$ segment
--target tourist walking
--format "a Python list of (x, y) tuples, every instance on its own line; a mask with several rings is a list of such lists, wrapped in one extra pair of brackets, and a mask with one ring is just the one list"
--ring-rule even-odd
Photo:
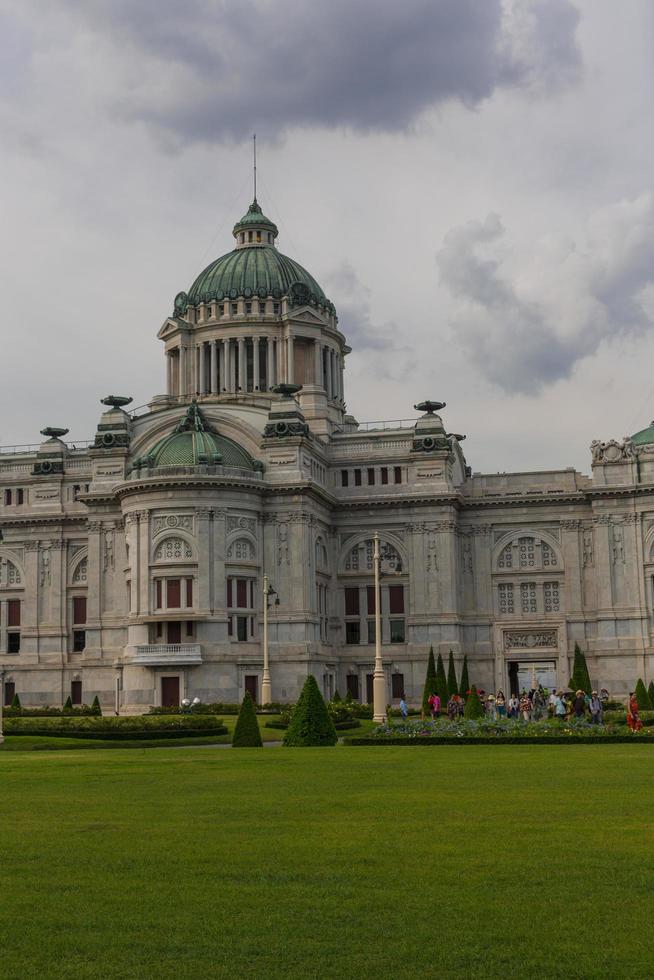
[(556, 712), (557, 692), (553, 690), (550, 694), (548, 700), (548, 715), (551, 719), (555, 716)]
[(501, 719), (506, 717), (507, 712), (506, 705), (506, 701), (505, 696), (502, 690), (499, 690), (496, 695), (495, 702), (497, 717)]
[(545, 701), (542, 693), (542, 689), (536, 689), (533, 695), (532, 702), (532, 718), (537, 721), (541, 719), (544, 713)]
[(400, 701), (399, 706), (403, 721), (406, 721), (408, 716), (408, 707), (403, 695)]
[(457, 700), (455, 695), (452, 695), (449, 699), (446, 707), (448, 719), (451, 721), (455, 720), (457, 713)]
[(639, 731), (643, 726), (639, 713), (639, 706), (634, 692), (630, 692), (627, 708), (627, 724), (632, 733)]
[(526, 692), (524, 692), (520, 699), (519, 706), (520, 713), (524, 721), (529, 722), (531, 718), (532, 705), (531, 700)]
[(597, 725), (602, 723), (603, 717), (603, 707), (602, 702), (596, 691), (593, 691), (589, 705), (591, 720), (592, 723)]
[(555, 715), (558, 720), (562, 722), (566, 721), (567, 707), (564, 695), (562, 691), (559, 691), (556, 696), (555, 701)]
[(457, 694), (456, 699), (457, 711), (457, 715), (460, 719), (464, 717), (465, 703), (464, 698)]
[(509, 699), (508, 706), (508, 718), (518, 718), (519, 708), (519, 700), (516, 694), (512, 694)]
[(577, 690), (573, 704), (574, 715), (578, 719), (582, 719), (585, 715), (586, 701), (584, 693), (582, 690)]
[(485, 704), (485, 708), (487, 716), (491, 718), (492, 720), (496, 720), (496, 704), (495, 697), (491, 694), (489, 694), (486, 700)]
[(441, 704), (441, 700), (438, 694), (433, 693), (435, 694), (431, 694), (428, 700), (432, 717), (432, 720), (439, 718), (440, 714)]

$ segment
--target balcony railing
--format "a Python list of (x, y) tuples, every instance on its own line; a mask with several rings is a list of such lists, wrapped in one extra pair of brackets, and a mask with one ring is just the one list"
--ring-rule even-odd
[(201, 664), (202, 660), (200, 644), (147, 644), (134, 647), (134, 654), (128, 659), (132, 664), (146, 666), (169, 666), (176, 665), (183, 666)]

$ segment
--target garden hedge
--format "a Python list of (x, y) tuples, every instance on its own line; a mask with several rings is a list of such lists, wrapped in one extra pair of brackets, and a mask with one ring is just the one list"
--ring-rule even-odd
[(219, 718), (211, 715), (200, 716), (177, 715), (173, 716), (128, 716), (122, 717), (80, 716), (42, 717), (37, 719), (26, 717), (7, 718), (4, 724), (5, 735), (116, 739), (176, 738), (227, 734), (227, 729)]
[(555, 737), (549, 736), (443, 736), (393, 736), (385, 738), (377, 738), (361, 736), (345, 737), (342, 742), (347, 746), (440, 745), (526, 745), (587, 744), (646, 743), (654, 746), (654, 738), (628, 734), (623, 735), (589, 736), (563, 735)]

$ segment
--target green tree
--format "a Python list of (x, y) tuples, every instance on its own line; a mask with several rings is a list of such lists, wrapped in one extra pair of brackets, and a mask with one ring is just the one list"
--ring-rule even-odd
[(461, 678), (459, 689), (459, 693), (463, 698), (467, 698), (467, 693), (470, 689), (469, 674), (468, 672), (467, 655), (464, 655), (463, 665), (462, 669)]
[(650, 703), (654, 709), (654, 681), (651, 681), (648, 687), (648, 694)]
[(298, 701), (293, 711), (290, 722), (283, 741), (284, 746), (296, 747), (301, 746), (331, 746), (337, 744), (337, 735), (333, 722), (314, 676), (309, 674), (304, 685)]
[(475, 719), (484, 717), (484, 710), (477, 692), (476, 686), (474, 684), (470, 690), (470, 694), (467, 698), (464, 710), (464, 717), (468, 719)]
[(581, 690), (588, 694), (591, 694), (592, 688), (585, 656), (577, 642), (575, 648), (573, 671), (569, 684), (571, 691)]
[(428, 714), (430, 707), (428, 701), (429, 697), (436, 692), (436, 668), (434, 658), (433, 646), (430, 646), (426, 678), (423, 691), (422, 708), (424, 714)]
[(338, 690), (337, 688), (335, 691), (332, 699), (333, 703), (339, 703), (343, 700), (342, 699)]
[(98, 696), (96, 695), (92, 703), (91, 710), (92, 714), (98, 716), (102, 716), (102, 711)]
[(453, 652), (450, 648), (449, 657), (447, 679), (448, 694), (450, 697), (459, 693), (459, 690), (456, 677), (456, 673), (453, 655)]
[(21, 704), (20, 699), (18, 693), (15, 693), (12, 700), (11, 704), (11, 708), (17, 709), (21, 709)]
[(635, 692), (637, 702), (640, 711), (653, 709), (651, 704), (647, 689), (641, 678), (639, 678), (636, 685)]
[(234, 731), (232, 742), (232, 747), (262, 747), (262, 741), (255, 710), (254, 702), (249, 692), (246, 692), (242, 702)]
[(447, 680), (445, 672), (443, 660), (441, 654), (439, 653), (437, 661), (436, 672), (436, 692), (440, 698), (441, 702), (441, 707), (444, 709), (447, 703), (449, 697)]
[(72, 702), (71, 696), (69, 695), (66, 700), (66, 701), (63, 706), (63, 710), (65, 711), (72, 710), (73, 707)]

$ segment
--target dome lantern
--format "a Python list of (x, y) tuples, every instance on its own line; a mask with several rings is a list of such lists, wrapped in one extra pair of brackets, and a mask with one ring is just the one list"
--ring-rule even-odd
[(255, 197), (246, 214), (236, 224), (233, 229), (233, 233), (237, 248), (264, 246), (273, 246), (278, 234), (277, 226), (263, 214), (262, 210)]

